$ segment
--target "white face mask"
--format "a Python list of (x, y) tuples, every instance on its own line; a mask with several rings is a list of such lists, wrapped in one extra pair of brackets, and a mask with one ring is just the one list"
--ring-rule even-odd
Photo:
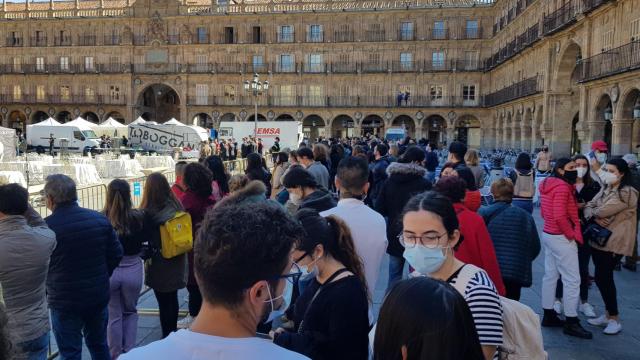
[(587, 173), (587, 167), (576, 167), (578, 178), (583, 178)]
[(294, 192), (289, 192), (289, 200), (290, 200), (292, 204), (299, 206), (302, 202), (302, 198), (298, 193)]
[(618, 183), (619, 178), (615, 174), (608, 172), (606, 172), (601, 175), (601, 176), (602, 181), (606, 184), (609, 185), (613, 185), (617, 183)]
[(597, 153), (596, 156), (597, 161), (601, 164), (604, 164), (606, 162), (607, 158), (607, 154), (605, 153)]

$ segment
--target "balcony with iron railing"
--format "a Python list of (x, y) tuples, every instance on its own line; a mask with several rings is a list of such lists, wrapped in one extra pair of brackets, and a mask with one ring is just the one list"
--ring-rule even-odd
[(8, 47), (20, 47), (24, 46), (24, 43), (23, 38), (19, 37), (16, 37), (8, 36), (6, 39), (5, 45)]
[(415, 31), (412, 30), (402, 29), (398, 31), (398, 40), (401, 41), (412, 41), (416, 40)]
[(95, 46), (96, 44), (96, 36), (94, 35), (80, 35), (82, 36), (78, 36), (76, 45), (79, 46)]
[(581, 3), (582, 8), (582, 12), (586, 14), (591, 12), (603, 5), (609, 2), (612, 2), (612, 0), (582, 0)]
[(237, 44), (238, 42), (238, 35), (234, 32), (226, 32), (221, 34), (220, 34), (216, 37), (218, 45), (219, 44)]
[(579, 68), (578, 71), (580, 75), (579, 82), (586, 82), (618, 74), (626, 72), (640, 69), (640, 39), (621, 46), (581, 60), (578, 64)]
[(270, 64), (268, 63), (248, 63), (246, 67), (246, 72), (249, 73), (266, 73), (270, 71)]
[(539, 40), (540, 40), (539, 29), (539, 24), (536, 23), (502, 48), (495, 53), (490, 57), (484, 60), (484, 70), (490, 70), (494, 68), (515, 56)]
[(293, 43), (295, 40), (295, 34), (292, 32), (277, 32), (276, 34), (277, 42), (280, 43)]
[(180, 44), (180, 35), (178, 34), (171, 34), (167, 35), (167, 43), (170, 45), (175, 45)]
[(454, 61), (455, 70), (458, 71), (482, 71), (483, 69), (482, 65), (481, 65), (480, 61), (476, 60), (471, 60), (459, 59)]
[(232, 63), (216, 63), (215, 66), (215, 71), (218, 73), (228, 73), (226, 74), (234, 73), (238, 73), (242, 72), (244, 68), (242, 63), (234, 62), (230, 62)]
[(385, 30), (366, 30), (365, 33), (365, 41), (370, 42), (382, 42), (386, 40), (385, 37)]
[(302, 66), (302, 71), (305, 73), (326, 73), (327, 71), (327, 64), (323, 63), (303, 63)]
[(214, 64), (208, 63), (190, 63), (192, 64), (188, 64), (188, 71), (195, 74), (202, 73), (210, 73), (215, 71), (215, 67)]
[(146, 36), (144, 35), (134, 35), (133, 38), (133, 44), (141, 46), (146, 44)]
[(484, 96), (484, 107), (491, 107), (509, 102), (517, 99), (536, 94), (542, 91), (541, 87), (542, 83), (541, 78), (537, 75), (536, 75), (494, 92), (488, 94)]
[(103, 38), (103, 44), (108, 46), (119, 45), (120, 45), (122, 41), (122, 37), (119, 35), (105, 35)]
[(31, 37), (30, 40), (30, 46), (35, 47), (45, 47), (48, 45), (46, 36), (42, 37)]
[(355, 38), (354, 36), (354, 32), (352, 31), (334, 31), (334, 42), (353, 42)]
[(548, 15), (545, 15), (543, 21), (543, 34), (546, 36), (554, 33), (576, 22), (576, 11), (575, 7), (571, 1), (569, 1), (553, 12)]
[(183, 64), (179, 63), (135, 63), (132, 68), (134, 73), (150, 74), (176, 73), (181, 72), (183, 68)]
[(355, 62), (333, 62), (330, 69), (332, 73), (356, 73), (358, 69), (357, 63)]
[(58, 36), (54, 37), (54, 46), (71, 46), (72, 44), (72, 40), (71, 36), (65, 36), (59, 37), (61, 36)]
[(381, 73), (386, 72), (389, 70), (389, 66), (388, 62), (384, 61), (379, 61), (381, 62), (364, 62), (360, 63), (360, 66), (361, 72), (366, 73)]
[(324, 42), (324, 35), (322, 31), (320, 32), (308, 32), (306, 38), (306, 42), (311, 43), (320, 43)]
[(22, 104), (90, 104), (94, 105), (98, 104), (113, 105), (126, 105), (126, 98), (123, 96), (118, 96), (114, 97), (107, 95), (66, 94), (62, 94), (58, 93), (37, 95), (38, 94), (21, 94), (17, 96), (13, 94), (0, 94), (0, 103), (5, 104), (19, 103)]
[(444, 28), (432, 28), (428, 33), (429, 37), (428, 35), (429, 40), (445, 40), (449, 39), (449, 33), (448, 29)]
[(414, 72), (418, 70), (418, 67), (414, 61), (410, 60), (406, 60), (404, 61), (392, 61), (391, 64), (391, 70), (396, 73), (409, 72)]
[(265, 44), (267, 43), (267, 39), (266, 33), (261, 31), (256, 33), (250, 32), (247, 33), (247, 38), (249, 43), (256, 44)]
[(480, 28), (468, 27), (469, 28), (465, 27), (461, 29), (459, 38), (463, 40), (469, 40), (478, 39), (482, 38), (482, 29)]
[(296, 63), (276, 63), (273, 70), (274, 73), (295, 73), (296, 71)]

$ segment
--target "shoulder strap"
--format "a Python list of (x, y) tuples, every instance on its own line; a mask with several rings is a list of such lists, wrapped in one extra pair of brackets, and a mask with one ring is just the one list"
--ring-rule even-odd
[(324, 283), (319, 286), (314, 295), (309, 302), (302, 318), (298, 331), (301, 334), (303, 330), (304, 320), (308, 314), (309, 311), (314, 301), (317, 297), (322, 291), (324, 287), (332, 282), (336, 277), (345, 272), (348, 272), (349, 270), (345, 268), (342, 268), (333, 273)]
[(467, 286), (470, 281), (480, 269), (472, 264), (465, 264), (461, 269), (459, 273), (455, 283), (453, 287), (464, 297)]

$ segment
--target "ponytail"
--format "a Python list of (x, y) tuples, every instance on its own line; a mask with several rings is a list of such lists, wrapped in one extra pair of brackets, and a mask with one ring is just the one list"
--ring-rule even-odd
[(350, 230), (343, 220), (333, 215), (329, 215), (326, 219), (333, 233), (333, 241), (329, 249), (325, 248), (332, 257), (344, 265), (347, 270), (351, 272), (359, 278), (367, 295), (367, 299), (371, 302), (371, 294), (369, 294), (364, 268), (361, 258), (357, 254)]

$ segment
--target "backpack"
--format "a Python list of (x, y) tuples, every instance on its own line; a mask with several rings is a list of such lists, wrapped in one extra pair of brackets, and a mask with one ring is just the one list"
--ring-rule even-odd
[(516, 169), (515, 173), (516, 177), (514, 189), (514, 197), (533, 198), (535, 194), (534, 178), (533, 171), (531, 171), (527, 174), (521, 174)]
[(160, 226), (161, 247), (160, 251), (163, 258), (169, 259), (185, 253), (191, 251), (193, 247), (193, 240), (191, 216), (187, 213), (182, 211), (177, 211), (173, 217)]
[[(543, 360), (547, 359), (547, 354), (544, 349), (540, 323), (540, 319), (531, 308), (517, 301), (509, 299), (499, 296), (502, 308), (503, 330), (503, 344), (498, 349), (499, 359), (504, 360)], [(481, 269), (471, 264), (467, 264), (461, 269), (454, 287), (463, 297), (469, 282), (478, 271), (482, 271)]]

